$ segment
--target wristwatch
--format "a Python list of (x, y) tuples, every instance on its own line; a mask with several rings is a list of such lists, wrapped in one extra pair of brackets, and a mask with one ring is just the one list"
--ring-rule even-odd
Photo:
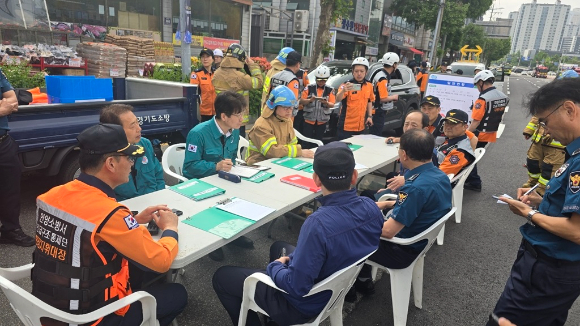
[(537, 210), (532, 209), (527, 215), (526, 217), (528, 222), (527, 223), (535, 227), (535, 225), (532, 221), (532, 218), (534, 214), (541, 213)]

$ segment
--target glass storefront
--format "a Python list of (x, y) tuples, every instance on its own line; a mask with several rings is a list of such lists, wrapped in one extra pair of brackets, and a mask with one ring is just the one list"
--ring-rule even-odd
[[(204, 36), (227, 39), (241, 40), (242, 32), (242, 4), (235, 2), (223, 0), (192, 0), (192, 15), (191, 19), (192, 35)], [(173, 0), (173, 33), (177, 32), (179, 17), (179, 0)]]

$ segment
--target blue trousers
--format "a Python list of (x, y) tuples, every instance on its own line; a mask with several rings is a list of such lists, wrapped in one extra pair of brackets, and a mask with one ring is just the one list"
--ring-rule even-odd
[[(569, 309), (580, 294), (580, 262), (569, 262), (545, 257), (541, 252), (529, 250), (530, 245), (522, 242), (504, 290), (497, 303), (494, 312), (497, 316), (506, 318), (518, 326), (557, 326), (565, 324)], [(494, 325), (488, 322), (487, 326)]]

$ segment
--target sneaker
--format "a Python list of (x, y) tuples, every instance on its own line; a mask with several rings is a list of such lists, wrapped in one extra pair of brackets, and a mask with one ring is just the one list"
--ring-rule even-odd
[(482, 187), (480, 186), (482, 185), (475, 185), (467, 183), (464, 184), (464, 189), (473, 190), (471, 191), (481, 192)]
[(354, 284), (354, 288), (359, 292), (364, 295), (370, 295), (375, 293), (375, 289), (373, 281), (370, 279), (368, 279), (364, 281), (360, 281), (357, 279)]
[(35, 240), (31, 237), (25, 234), (21, 228), (13, 230), (7, 231), (2, 231), (0, 235), (0, 244), (13, 244), (19, 246), (26, 247), (35, 246)]

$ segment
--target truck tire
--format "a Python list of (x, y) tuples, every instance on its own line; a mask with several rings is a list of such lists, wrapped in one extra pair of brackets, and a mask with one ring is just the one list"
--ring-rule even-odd
[(78, 161), (79, 155), (77, 151), (72, 151), (67, 157), (62, 164), (59, 172), (57, 176), (57, 180), (59, 184), (64, 184), (72, 181), (77, 178), (80, 173), (80, 167)]

